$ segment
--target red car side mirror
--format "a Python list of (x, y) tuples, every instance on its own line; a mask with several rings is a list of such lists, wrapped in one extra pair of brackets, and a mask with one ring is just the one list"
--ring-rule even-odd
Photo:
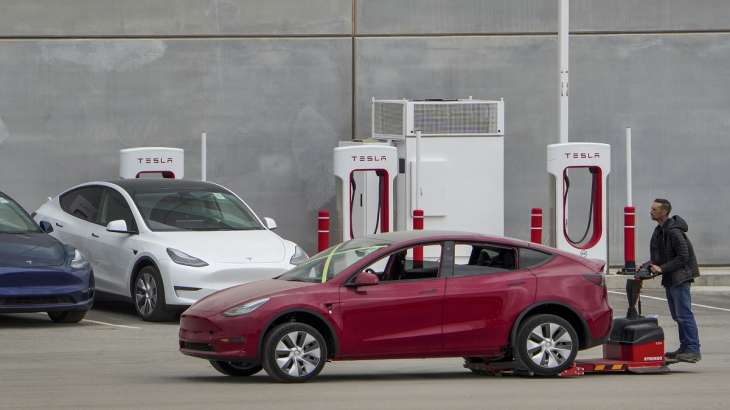
[(380, 279), (375, 274), (368, 272), (363, 271), (357, 274), (353, 283), (354, 287), (378, 285)]

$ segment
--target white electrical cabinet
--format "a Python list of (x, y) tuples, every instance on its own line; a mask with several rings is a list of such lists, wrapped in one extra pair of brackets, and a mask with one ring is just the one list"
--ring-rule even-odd
[(397, 147), (399, 172), (394, 185), (396, 230), (411, 230), (413, 209), (423, 209), (425, 229), (462, 230), (500, 236), (504, 234), (504, 102), (500, 100), (477, 100), (472, 98), (461, 100), (372, 100), (372, 138)]

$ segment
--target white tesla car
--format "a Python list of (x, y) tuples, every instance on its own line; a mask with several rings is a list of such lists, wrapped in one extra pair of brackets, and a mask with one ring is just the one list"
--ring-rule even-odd
[(76, 186), (50, 199), (35, 212), (35, 220), (50, 222), (58, 239), (79, 249), (86, 255), (93, 267), (98, 291), (130, 298), (144, 320), (166, 320), (175, 312), (212, 292), (239, 284), (271, 277), (288, 270), (308, 257), (300, 247), (271, 231), (277, 227), (273, 219), (267, 218), (263, 221), (236, 195), (222, 186), (207, 182), (161, 179), (132, 179), (110, 182), (92, 182)]

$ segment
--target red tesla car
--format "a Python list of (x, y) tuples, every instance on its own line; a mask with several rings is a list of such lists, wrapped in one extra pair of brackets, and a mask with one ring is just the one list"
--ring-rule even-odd
[(582, 258), (550, 248), (517, 240), (456, 232), (413, 231), (376, 235), (352, 240), (332, 247), (312, 257), (297, 267), (273, 279), (249, 283), (220, 291), (202, 299), (185, 311), (180, 321), (179, 344), (182, 353), (206, 359), (219, 371), (229, 376), (249, 376), (263, 369), (277, 381), (300, 382), (316, 377), (328, 360), (442, 357), (463, 357), (469, 362), (513, 361), (524, 369), (539, 375), (557, 375), (571, 365), (578, 351), (603, 343), (609, 333), (612, 321), (612, 311), (608, 304), (602, 262)]

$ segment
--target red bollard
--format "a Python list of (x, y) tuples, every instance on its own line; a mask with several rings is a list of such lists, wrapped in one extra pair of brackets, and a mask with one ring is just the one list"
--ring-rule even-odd
[(628, 272), (636, 272), (635, 251), (635, 207), (631, 206), (626, 206), (624, 209), (624, 249), (625, 265), (624, 270)]
[(542, 242), (543, 216), (542, 208), (532, 208), (531, 213), (530, 240), (531, 242), (541, 244)]
[[(424, 230), (424, 211), (416, 208), (413, 212), (413, 230)], [(414, 261), (414, 267), (422, 267), (424, 258), (423, 251), (423, 247), (414, 247), (413, 253)]]
[(318, 252), (321, 252), (329, 247), (330, 225), (330, 216), (328, 211), (319, 211), (318, 216)]

